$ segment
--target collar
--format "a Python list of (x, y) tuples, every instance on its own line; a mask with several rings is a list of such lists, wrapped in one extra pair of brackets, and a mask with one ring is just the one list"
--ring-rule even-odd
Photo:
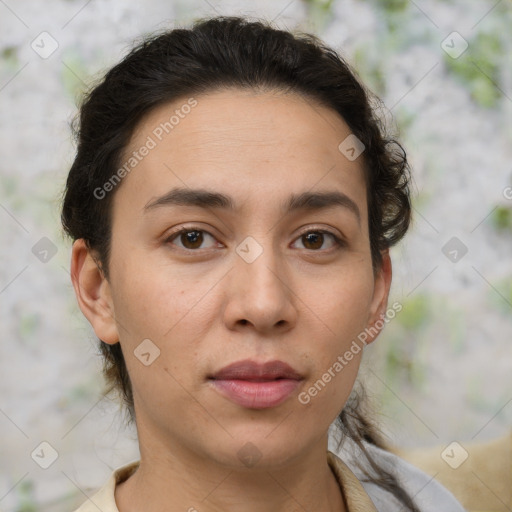
[(327, 451), (327, 457), (329, 465), (335, 475), (344, 496), (347, 506), (348, 512), (378, 512), (375, 506), (364, 489), (361, 483), (347, 465), (336, 455), (332, 451)]

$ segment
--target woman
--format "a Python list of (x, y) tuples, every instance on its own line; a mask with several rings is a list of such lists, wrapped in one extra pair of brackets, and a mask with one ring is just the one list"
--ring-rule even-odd
[(111, 388), (120, 391), (138, 434), (140, 459), (117, 470), (103, 488), (78, 511), (268, 511), (462, 511), (449, 493), (425, 475), (384, 450), (352, 393), (364, 346), (374, 341), (385, 322), (392, 272), (388, 249), (404, 236), (410, 221), (409, 172), (406, 157), (399, 144), (385, 137), (371, 107), (369, 96), (344, 61), (313, 36), (292, 34), (240, 18), (222, 17), (198, 22), (189, 30), (176, 29), (144, 41), (109, 72), (85, 99), (80, 111), (77, 154), (67, 181), (62, 214), (64, 229), (73, 238), (72, 279), (80, 308), (98, 336), (105, 363), (104, 372)]

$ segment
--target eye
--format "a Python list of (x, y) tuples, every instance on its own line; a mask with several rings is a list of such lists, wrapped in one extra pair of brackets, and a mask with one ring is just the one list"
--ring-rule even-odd
[(324, 244), (326, 237), (331, 239), (331, 246), (323, 249), (328, 250), (334, 247), (340, 247), (344, 246), (344, 242), (337, 236), (333, 233), (323, 230), (310, 230), (301, 234), (297, 240), (301, 241), (303, 244), (303, 248), (309, 250), (318, 251), (318, 249), (321, 249)]
[[(205, 240), (209, 238), (215, 242), (217, 240), (209, 233), (203, 230), (192, 227), (184, 228), (173, 234), (164, 241), (167, 243), (172, 243), (186, 250), (194, 250), (202, 248), (210, 248), (215, 246), (215, 243), (214, 243), (208, 247), (201, 247)], [(176, 238), (182, 245), (173, 242)]]
[[(170, 243), (185, 250), (194, 251), (200, 249), (206, 249), (215, 247), (217, 242), (214, 236), (204, 230), (194, 227), (183, 228), (169, 236), (164, 243)], [(301, 242), (304, 249), (319, 252), (329, 238), (331, 242), (329, 247), (322, 249), (326, 251), (336, 247), (341, 247), (345, 245), (344, 241), (334, 234), (325, 230), (309, 230), (301, 234), (297, 240)], [(208, 238), (212, 241), (205, 248), (203, 245)]]

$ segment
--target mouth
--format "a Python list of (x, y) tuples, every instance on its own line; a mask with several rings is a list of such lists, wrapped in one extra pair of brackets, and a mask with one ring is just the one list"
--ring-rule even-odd
[(223, 396), (236, 404), (245, 408), (260, 409), (275, 407), (286, 401), (301, 383), (304, 377), (289, 365), (281, 361), (272, 361), (265, 363), (259, 363), (249, 360), (245, 360), (228, 365), (216, 373), (208, 377), (209, 384)]

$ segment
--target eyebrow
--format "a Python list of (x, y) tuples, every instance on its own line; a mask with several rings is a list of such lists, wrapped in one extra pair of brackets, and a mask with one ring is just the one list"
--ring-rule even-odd
[[(233, 211), (237, 209), (234, 201), (231, 197), (224, 194), (203, 189), (175, 188), (165, 194), (150, 201), (145, 205), (143, 209), (145, 213), (159, 207), (174, 206), (194, 206), (207, 209), (205, 208), (223, 209)], [(337, 207), (345, 208), (352, 212), (357, 218), (359, 225), (361, 220), (361, 214), (359, 208), (355, 202), (344, 193), (337, 191), (331, 192), (304, 192), (300, 194), (291, 194), (282, 207), (283, 213), (289, 213), (300, 210), (313, 211)]]

